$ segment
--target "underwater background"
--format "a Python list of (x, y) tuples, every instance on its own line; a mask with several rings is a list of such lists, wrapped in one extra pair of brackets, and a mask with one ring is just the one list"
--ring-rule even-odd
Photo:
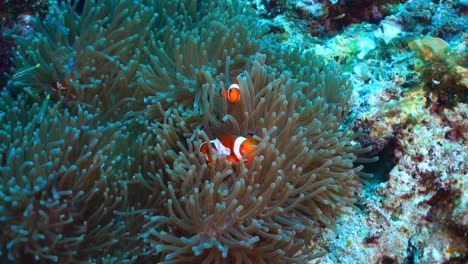
[(82, 0), (78, 1), (2, 0), (0, 6), (0, 263), (468, 263), (468, 71), (467, 46), (468, 2), (464, 0), (446, 1), (397, 0), (393, 1), (353, 0), (219, 0)]

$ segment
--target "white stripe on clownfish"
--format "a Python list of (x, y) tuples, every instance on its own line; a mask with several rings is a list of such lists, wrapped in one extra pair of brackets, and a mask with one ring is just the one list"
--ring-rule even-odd
[(234, 145), (233, 149), (236, 156), (239, 160), (242, 158), (242, 153), (240, 153), (241, 144), (246, 140), (246, 139), (247, 138), (241, 136), (237, 137), (234, 143)]

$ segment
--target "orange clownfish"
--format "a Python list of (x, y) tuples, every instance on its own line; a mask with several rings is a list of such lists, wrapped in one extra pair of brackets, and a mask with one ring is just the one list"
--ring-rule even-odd
[[(240, 100), (241, 90), (240, 92), (240, 87), (238, 81), (238, 77), (242, 78), (244, 77), (242, 73), (232, 80), (230, 85), (229, 88), (224, 87), (220, 89), (220, 94), (225, 98), (232, 103), (236, 103)], [(226, 59), (226, 64), (224, 76), (225, 76), (225, 84), (229, 84), (230, 67), (231, 61), (229, 56), (227, 56)]]
[(239, 101), (240, 97), (240, 89), (237, 78), (235, 78), (231, 83), (231, 84), (228, 89), (224, 88), (221, 91), (221, 95), (223, 96), (232, 103), (235, 103)]
[(77, 98), (77, 96), (73, 94), (68, 92), (68, 90), (71, 85), (72, 80), (72, 76), (68, 77), (70, 78), (64, 80), (58, 81), (52, 84), (51, 90), (56, 94), (66, 94), (67, 98), (72, 100), (76, 100)]
[[(252, 134), (250, 134), (246, 137), (239, 136), (227, 134), (222, 135), (215, 139), (210, 141), (211, 148), (216, 151), (221, 155), (226, 157), (226, 159), (233, 162), (237, 162), (244, 157), (242, 155), (245, 151), (246, 155), (244, 158), (244, 162), (253, 157), (255, 146), (258, 145), (258, 141), (254, 139)], [(200, 151), (205, 154), (205, 158), (210, 166), (212, 162), (212, 158), (209, 152), (209, 148), (207, 143), (203, 143), (200, 147)]]
[(52, 91), (56, 93), (63, 92), (61, 93), (66, 92), (69, 86), (69, 84), (68, 80), (64, 80), (60, 81), (56, 81), (56, 82), (52, 84)]

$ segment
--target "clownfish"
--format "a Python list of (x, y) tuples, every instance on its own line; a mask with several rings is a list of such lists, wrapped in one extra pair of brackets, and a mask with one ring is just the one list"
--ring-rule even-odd
[(51, 88), (52, 92), (58, 95), (63, 94), (61, 95), (66, 95), (67, 99), (76, 100), (77, 98), (77, 96), (69, 92), (69, 89), (71, 86), (73, 76), (71, 74), (68, 78), (60, 81), (56, 81), (56, 82), (51, 84)]
[(68, 99), (76, 100), (77, 96), (71, 93), (69, 93), (69, 89), (72, 85), (73, 80), (75, 76), (75, 71), (73, 70), (73, 66), (75, 62), (75, 58), (71, 57), (68, 62), (66, 66), (66, 78), (59, 81), (57, 81), (51, 84), (51, 89), (54, 93), (59, 95), (62, 94), (66, 95)]
[(240, 88), (236, 77), (231, 83), (231, 84), (228, 89), (224, 88), (221, 91), (221, 95), (231, 102), (231, 103), (235, 103), (239, 101), (240, 97)]
[(63, 92), (61, 93), (66, 92), (69, 86), (69, 81), (67, 80), (63, 80), (59, 81), (56, 81), (56, 82), (52, 84), (52, 91), (56, 93)]
[[(258, 141), (254, 139), (252, 134), (250, 134), (246, 137), (239, 136), (228, 134), (223, 135), (215, 139), (210, 141), (211, 147), (213, 150), (217, 151), (220, 155), (225, 156), (226, 159), (233, 162), (237, 162), (243, 158), (243, 154), (245, 150), (246, 156), (244, 158), (244, 162), (253, 157), (255, 148), (258, 143)], [(205, 158), (210, 166), (212, 162), (212, 157), (209, 152), (209, 148), (206, 142), (200, 145), (200, 151), (205, 154)]]

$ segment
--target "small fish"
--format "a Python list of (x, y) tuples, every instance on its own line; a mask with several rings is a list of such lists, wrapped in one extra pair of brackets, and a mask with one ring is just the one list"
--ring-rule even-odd
[(48, 103), (50, 99), (50, 94), (47, 93), (45, 98), (39, 111), (37, 116), (36, 117), (36, 122), (40, 124), (43, 118), (44, 117), (48, 107)]
[(69, 73), (68, 75), (67, 73), (67, 78), (60, 81), (57, 81), (51, 84), (51, 91), (60, 96), (61, 95), (65, 95), (66, 98), (72, 100), (76, 100), (77, 96), (72, 93), (69, 92), (69, 87), (73, 86), (72, 85), (73, 79), (74, 78), (73, 74)]
[(67, 80), (62, 80), (60, 81), (56, 81), (56, 82), (52, 84), (52, 91), (56, 93), (62, 92), (60, 93), (66, 92), (69, 86), (69, 81)]
[(15, 80), (19, 80), (25, 77), (30, 74), (31, 74), (35, 71), (40, 68), (40, 64), (39, 63), (33, 66), (24, 68), (19, 70), (12, 76), (12, 80), (17, 81)]
[[(226, 159), (233, 162), (237, 162), (244, 157), (242, 155), (244, 151), (246, 155), (244, 162), (253, 157), (255, 148), (258, 143), (258, 141), (254, 139), (252, 134), (250, 134), (246, 137), (229, 134), (224, 134), (215, 139), (210, 141), (211, 147), (213, 150), (217, 151), (219, 155), (225, 156)], [(204, 153), (206, 161), (208, 162), (208, 166), (212, 164), (212, 158), (209, 152), (209, 147), (207, 143), (203, 143), (200, 147), (200, 152)]]
[(221, 91), (221, 95), (225, 97), (226, 99), (232, 103), (235, 103), (239, 101), (241, 92), (240, 93), (240, 88), (236, 77), (231, 83), (231, 84), (228, 89), (224, 88)]

